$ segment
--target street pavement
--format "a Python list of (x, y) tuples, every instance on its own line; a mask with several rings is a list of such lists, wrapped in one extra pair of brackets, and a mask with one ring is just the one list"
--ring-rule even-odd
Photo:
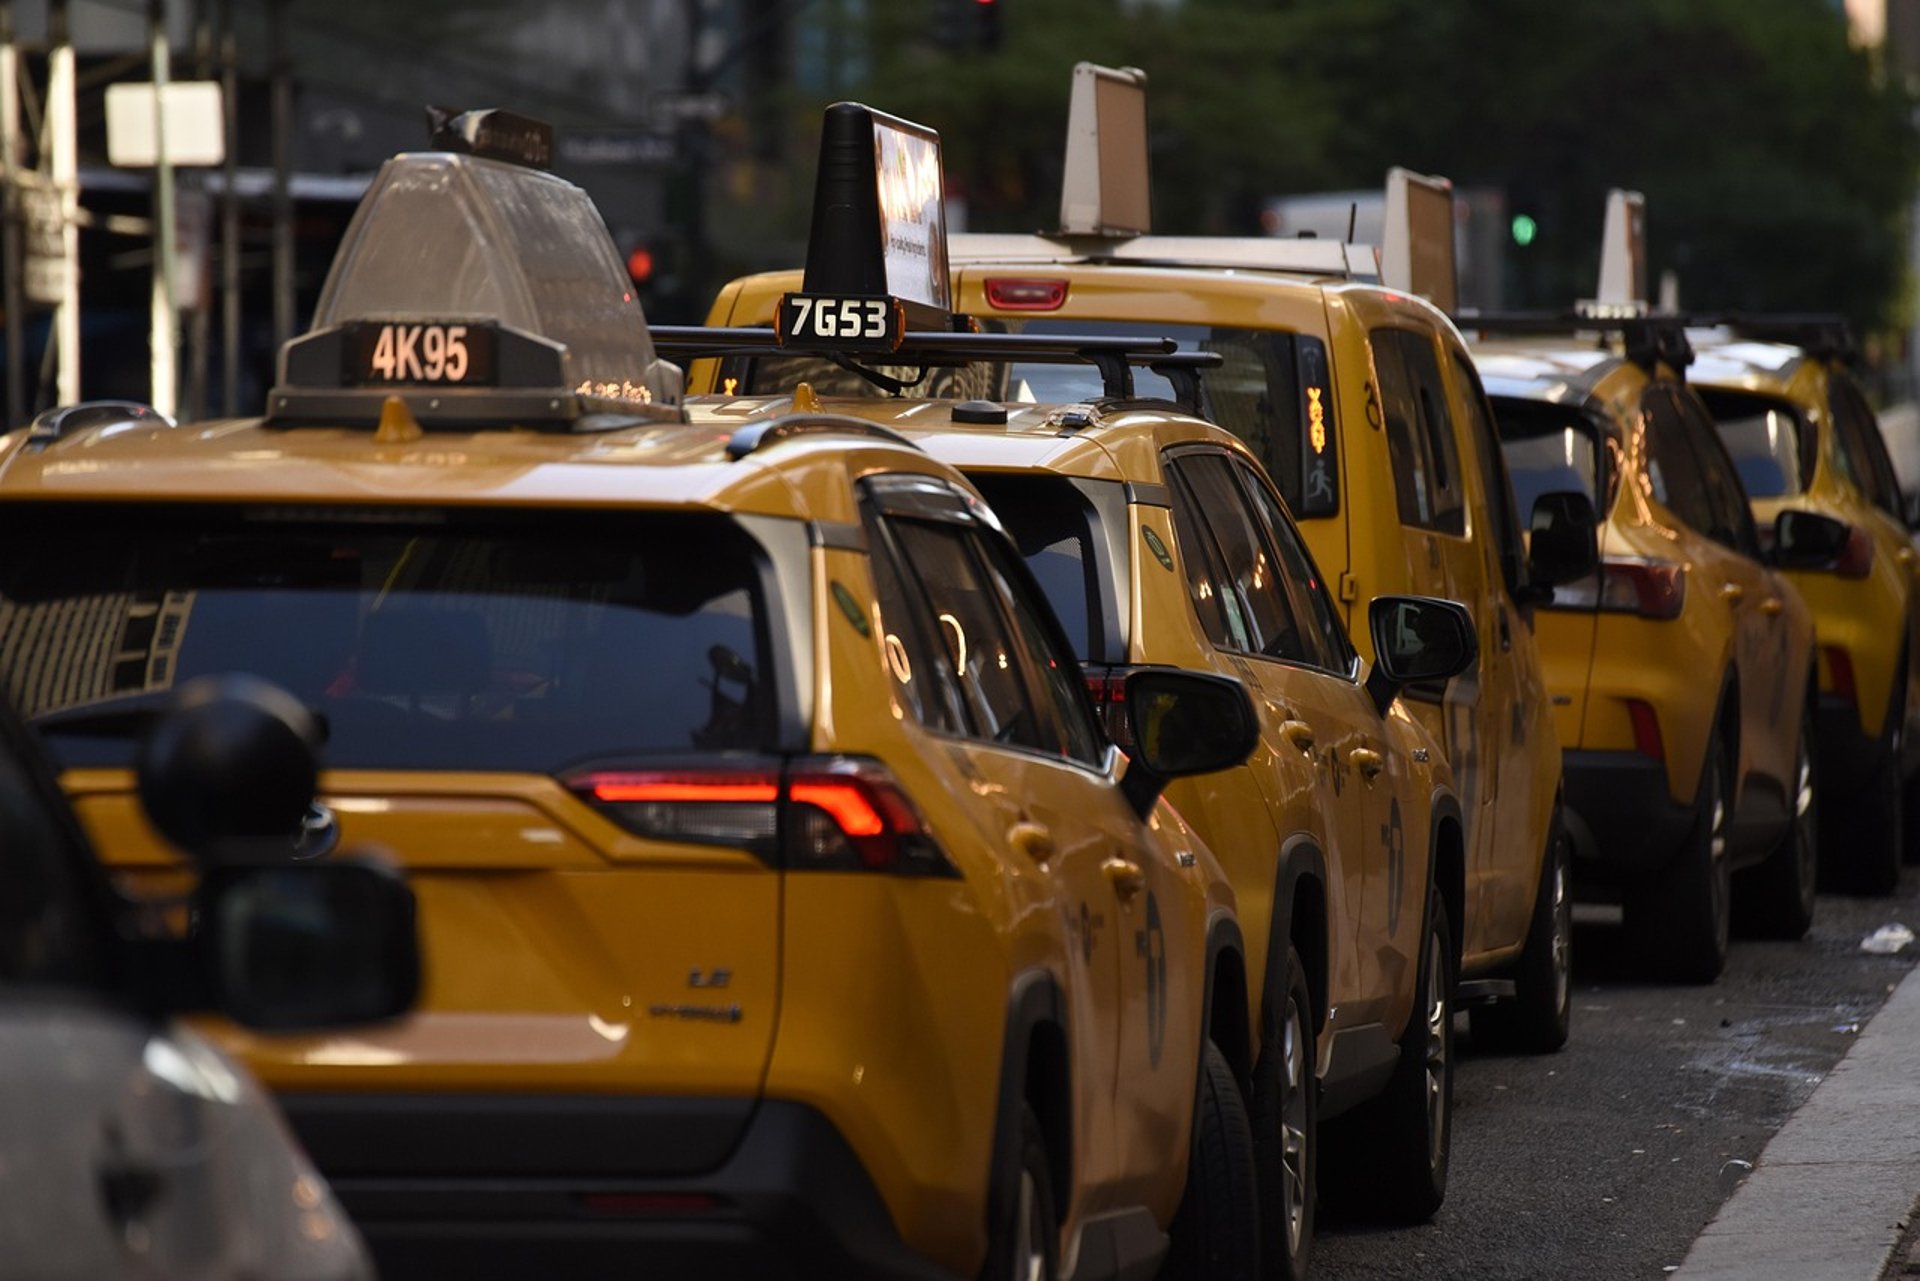
[[(1868, 1100), (1848, 1097), (1837, 1082), (1876, 1080), (1897, 1065), (1896, 1054), (1920, 1042), (1920, 979), (1889, 1007), (1885, 1032), (1862, 1033), (1919, 960), (1920, 943), (1892, 957), (1861, 952), (1860, 941), (1884, 923), (1903, 923), (1920, 931), (1920, 870), (1908, 870), (1899, 894), (1887, 899), (1821, 898), (1813, 933), (1798, 944), (1736, 940), (1728, 972), (1711, 988), (1654, 984), (1637, 976), (1607, 909), (1582, 908), (1575, 932), (1575, 1030), (1564, 1052), (1540, 1058), (1475, 1054), (1465, 1038), (1457, 1073), (1453, 1164), (1447, 1202), (1432, 1224), (1413, 1230), (1324, 1222), (1312, 1266), (1318, 1278), (1508, 1279), (1673, 1277), (1714, 1217), (1760, 1165), (1766, 1171), (1755, 1194), (1807, 1195), (1821, 1180), (1873, 1164), (1871, 1205), (1856, 1220), (1840, 1192), (1800, 1219), (1797, 1237), (1817, 1259), (1858, 1243), (1860, 1267), (1835, 1279), (1873, 1281), (1897, 1238), (1905, 1207), (1890, 1214), (1882, 1207), (1920, 1194), (1920, 1181), (1904, 1185), (1893, 1128), (1821, 1141), (1828, 1118), (1857, 1117), (1861, 1106), (1889, 1110), (1902, 1094), (1908, 1130), (1920, 1125), (1920, 1070), (1906, 1071)], [(1801, 1268), (1762, 1273), (1750, 1257), (1739, 1270), (1685, 1275), (1781, 1278), (1826, 1275)], [(1813, 1109), (1774, 1162), (1762, 1152), (1802, 1106)], [(1834, 1069), (1855, 1048), (1874, 1073)], [(1866, 1263), (1868, 1241), (1878, 1241), (1878, 1263)], [(1837, 1087), (1809, 1104), (1826, 1079)]]

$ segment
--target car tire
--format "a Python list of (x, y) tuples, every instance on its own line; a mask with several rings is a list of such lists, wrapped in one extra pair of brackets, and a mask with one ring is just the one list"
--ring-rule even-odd
[(1804, 715), (1798, 737), (1794, 777), (1790, 783), (1791, 821), (1779, 843), (1762, 864), (1736, 876), (1734, 908), (1743, 933), (1765, 938), (1795, 940), (1805, 937), (1813, 921), (1817, 891), (1820, 846), (1817, 765), (1811, 708)]
[(1179, 1210), (1169, 1230), (1170, 1247), (1161, 1275), (1171, 1281), (1256, 1281), (1259, 1275), (1260, 1205), (1254, 1140), (1239, 1081), (1219, 1047), (1208, 1041), (1204, 1048), (1197, 1089), (1194, 1130), (1186, 1185)]
[(1540, 881), (1526, 943), (1514, 978), (1516, 989), (1514, 998), (1469, 1009), (1470, 1027), (1475, 1049), (1539, 1054), (1557, 1051), (1565, 1045), (1570, 1032), (1572, 916), (1571, 901), (1571, 846), (1557, 805), (1550, 822)]
[(1838, 820), (1844, 812), (1848, 829), (1844, 840), (1829, 843), (1829, 849), (1849, 849), (1852, 853), (1846, 865), (1838, 870), (1838, 888), (1863, 896), (1888, 896), (1898, 888), (1900, 869), (1907, 856), (1905, 825), (1906, 793), (1901, 775), (1904, 740), (1905, 679), (1892, 690), (1879, 757), (1869, 772), (1867, 784), (1846, 807), (1829, 807), (1829, 821)]
[(1016, 1164), (1007, 1169), (989, 1239), (988, 1263), (981, 1273), (982, 1281), (1052, 1281), (1058, 1277), (1058, 1227), (1050, 1167), (1043, 1130), (1030, 1105), (1022, 1103)]
[(1300, 957), (1292, 947), (1287, 948), (1286, 972), (1274, 989), (1282, 994), (1272, 1035), (1256, 1064), (1249, 1107), (1259, 1181), (1262, 1273), (1270, 1281), (1299, 1281), (1306, 1276), (1313, 1240), (1317, 1207), (1317, 1097), (1311, 999)]
[(1398, 1062), (1388, 1084), (1379, 1096), (1354, 1110), (1322, 1139), (1325, 1202), (1348, 1216), (1398, 1224), (1418, 1224), (1430, 1220), (1444, 1200), (1450, 1163), (1454, 1052), (1453, 1024), (1455, 963), (1450, 920), (1437, 889), (1428, 890), (1427, 924), (1416, 981), (1414, 1008), (1400, 1042)]
[(1653, 976), (1673, 982), (1703, 984), (1714, 982), (1725, 967), (1730, 934), (1731, 890), (1729, 835), (1733, 811), (1732, 769), (1719, 730), (1708, 744), (1697, 802), (1695, 826), (1678, 855), (1660, 872), (1630, 887), (1624, 903), (1625, 921), (1631, 948)]

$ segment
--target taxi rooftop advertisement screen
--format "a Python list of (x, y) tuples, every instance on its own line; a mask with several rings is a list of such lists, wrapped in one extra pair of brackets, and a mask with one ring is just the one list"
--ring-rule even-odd
[(950, 311), (949, 275), (947, 263), (943, 173), (937, 134), (876, 113), (872, 122), (876, 188), (888, 295)]
[(913, 320), (943, 328), (951, 308), (940, 141), (936, 131), (853, 102), (830, 105), (825, 114), (803, 293), (836, 298), (891, 297), (924, 312)]

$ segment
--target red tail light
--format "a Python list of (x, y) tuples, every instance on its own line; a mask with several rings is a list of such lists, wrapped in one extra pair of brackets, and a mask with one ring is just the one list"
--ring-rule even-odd
[(1553, 604), (1557, 607), (1594, 609), (1630, 613), (1650, 619), (1671, 619), (1679, 617), (1685, 600), (1685, 565), (1665, 561), (1618, 557), (1604, 559), (1596, 576), (1556, 588)]
[(1664, 745), (1656, 713), (1649, 703), (1636, 699), (1627, 699), (1626, 703), (1633, 729), (1636, 751), (1655, 760), (1664, 760)]
[(1851, 526), (1846, 544), (1831, 566), (1832, 572), (1842, 577), (1853, 579), (1865, 579), (1869, 574), (1873, 565), (1874, 549), (1873, 540), (1866, 530), (1858, 526)]
[(763, 765), (736, 769), (595, 771), (569, 779), (569, 786), (622, 826), (639, 835), (662, 840), (736, 846), (792, 870), (880, 871), (904, 875), (958, 875), (889, 773), (876, 762), (847, 757), (813, 757), (796, 760), (785, 773)]
[(1853, 706), (1858, 706), (1857, 687), (1849, 653), (1845, 648), (1838, 646), (1822, 646), (1822, 652), (1827, 661), (1833, 693)]
[(1130, 752), (1134, 746), (1126, 703), (1125, 682), (1131, 668), (1088, 668), (1085, 675), (1086, 685), (1092, 704), (1113, 742), (1122, 749)]
[(1061, 279), (990, 278), (984, 283), (988, 305), (997, 310), (1022, 311), (1053, 311), (1062, 307), (1067, 295), (1067, 280)]

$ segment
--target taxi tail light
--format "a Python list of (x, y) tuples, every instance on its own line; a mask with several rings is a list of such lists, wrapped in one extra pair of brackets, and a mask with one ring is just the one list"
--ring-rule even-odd
[(594, 771), (570, 779), (570, 788), (627, 830), (651, 839), (734, 846), (792, 870), (880, 871), (904, 875), (958, 875), (896, 782), (879, 763), (848, 757), (810, 757), (797, 760), (785, 771), (764, 766), (683, 770)]
[(985, 291), (989, 306), (997, 310), (1010, 311), (1054, 311), (1064, 306), (1069, 284), (1064, 279), (990, 278), (985, 281)]
[(1626, 703), (1633, 731), (1636, 752), (1656, 760), (1664, 761), (1664, 745), (1657, 715), (1649, 703), (1638, 699), (1627, 699)]
[(1597, 575), (1555, 589), (1554, 606), (1582, 608), (1635, 614), (1648, 619), (1671, 619), (1679, 617), (1685, 600), (1685, 566), (1673, 562), (1627, 558), (1604, 558)]
[(1834, 695), (1857, 707), (1858, 701), (1856, 680), (1849, 653), (1845, 648), (1838, 646), (1823, 646), (1822, 650), (1828, 665)]
[(1127, 677), (1132, 669), (1122, 668), (1088, 668), (1085, 675), (1086, 687), (1094, 709), (1113, 742), (1123, 750), (1130, 751), (1134, 747), (1127, 707), (1125, 686)]

